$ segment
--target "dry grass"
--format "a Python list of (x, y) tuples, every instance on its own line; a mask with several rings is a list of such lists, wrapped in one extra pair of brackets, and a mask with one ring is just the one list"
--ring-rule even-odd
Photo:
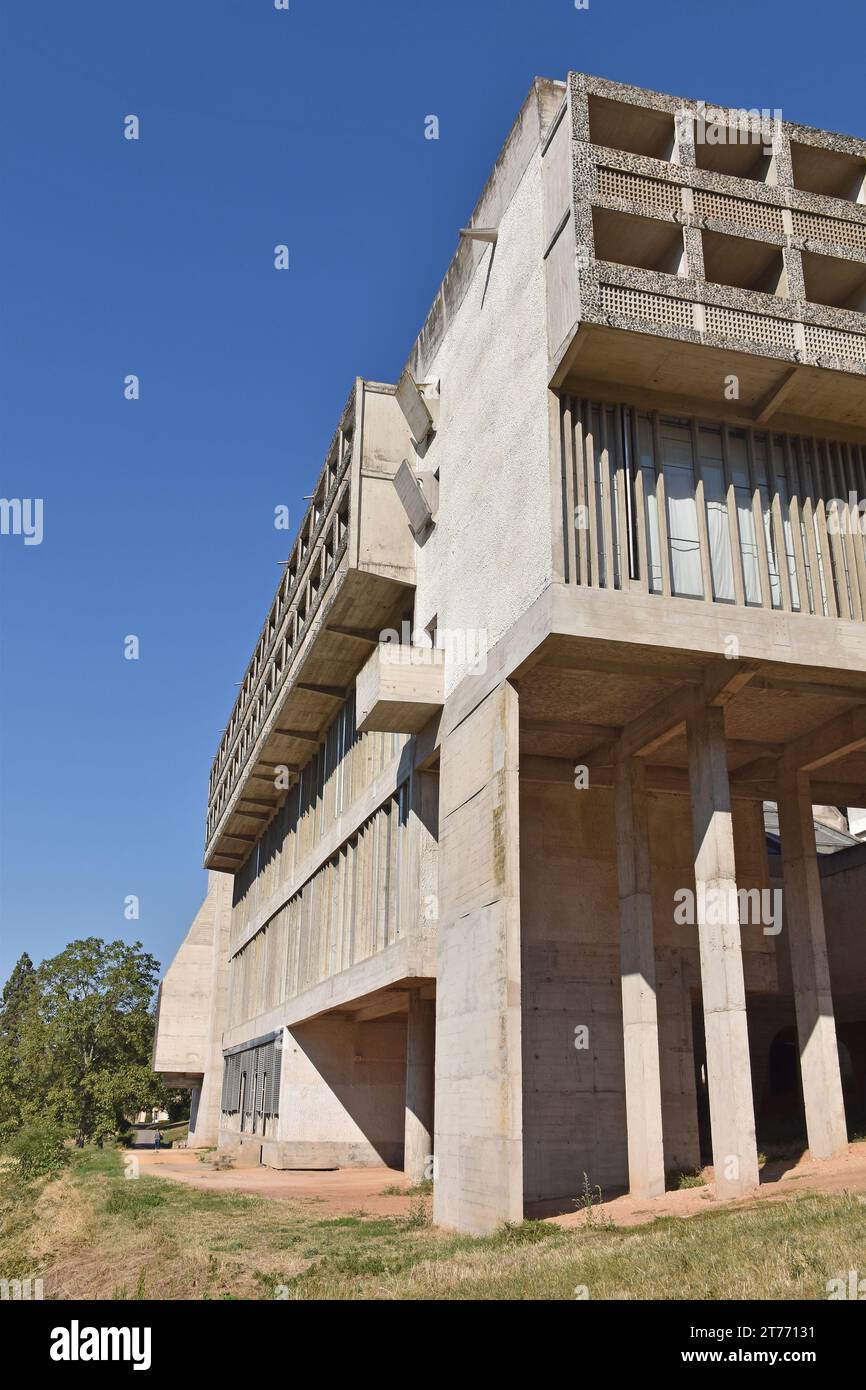
[(363, 1214), (316, 1220), (308, 1205), (225, 1192), (209, 1193), (158, 1178), (123, 1179), (120, 1155), (108, 1151), (79, 1154), (73, 1167), (54, 1180), (24, 1186), (4, 1174), (0, 1212), (0, 1277), (43, 1277), (46, 1298), (286, 1299), (575, 1299), (582, 1286), (593, 1299), (797, 1299), (826, 1297), (826, 1281), (853, 1268), (866, 1274), (866, 1204), (856, 1196), (812, 1197), (704, 1213), (687, 1220), (667, 1218), (636, 1228), (591, 1227), (574, 1230), (532, 1221), (478, 1240), (444, 1234), (429, 1225), (429, 1199), (419, 1195), (408, 1218), (372, 1218)]

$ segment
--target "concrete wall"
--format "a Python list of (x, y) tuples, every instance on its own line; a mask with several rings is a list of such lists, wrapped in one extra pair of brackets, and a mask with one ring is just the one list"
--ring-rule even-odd
[[(612, 791), (578, 791), (569, 786), (521, 783), (520, 797), (524, 1179), (526, 1201), (577, 1195), (582, 1190), (584, 1173), (603, 1188), (628, 1184), (621, 989), (619, 966), (619, 917)], [(688, 798), (650, 793), (650, 821), (665, 1167), (669, 1171), (695, 1168), (699, 1160), (698, 1113), (693, 1052), (693, 1003), (701, 983), (696, 929), (674, 923), (674, 890), (695, 885)], [(745, 887), (766, 885), (763, 833), (745, 803), (735, 808), (738, 884)], [(744, 968), (748, 990), (776, 989), (775, 944), (756, 927), (743, 927)], [(575, 1048), (575, 1029), (588, 1027), (588, 1049)]]
[(154, 1070), (161, 1073), (204, 1074), (208, 1061), (213, 982), (214, 930), (217, 901), (216, 885), (223, 875), (210, 874), (208, 892), (160, 984), (152, 1065)]
[(191, 1116), (188, 1147), (213, 1146), (217, 1141), (220, 1121), (223, 1072), (223, 1032), (227, 1023), (229, 962), (228, 958), (233, 880), (231, 875), (210, 870), (208, 897), (213, 899), (214, 911), (210, 974), (210, 1004), (205, 1072)]
[(340, 824), (407, 744), (406, 735), (356, 732), (352, 700), (334, 716), (319, 750), (290, 791), (283, 806), (236, 876), (232, 920), (232, 945), (235, 949), (249, 927), (255, 924), (261, 905), (271, 903), (284, 886), (286, 898), (296, 889), (296, 877), (315, 856), (317, 848)]
[[(417, 552), (416, 628), (424, 628), (436, 616), (440, 632), (485, 632), (491, 648), (551, 580), (549, 439), (548, 434), (540, 156), (536, 151), (501, 217), (498, 242), (479, 259), (466, 293), (433, 358), (425, 364), (427, 379), (441, 379), (441, 395), (436, 435), (419, 466), (440, 472), (438, 522)], [(463, 674), (459, 660), (446, 663), (446, 694), (454, 688)]]
[(168, 1086), (191, 1086), (191, 1117), (189, 1143), (191, 1147), (214, 1144), (218, 1133), (223, 1066), (222, 1036), (226, 1023), (228, 949), (232, 885), (232, 876), (216, 871), (209, 871), (207, 895), (179, 949), (161, 981), (158, 998), (152, 1067), (165, 1077)]
[[(831, 854), (819, 856), (819, 863), (829, 966), (844, 1094), (850, 1124), (861, 1125), (866, 1111), (866, 954), (862, 948), (866, 926), (866, 846), (857, 846)], [(753, 1064), (756, 1109), (770, 1122), (793, 1110), (802, 1114), (801, 1098), (773, 1094), (768, 1057), (773, 1041), (780, 1038), (792, 1044), (796, 1043), (796, 1020), (787, 933), (783, 932), (778, 949), (779, 996), (775, 999), (750, 1000), (750, 1040), (754, 1033)], [(778, 855), (769, 856), (773, 884), (781, 886), (781, 861)]]
[(400, 1168), (403, 1160), (406, 1050), (406, 1016), (400, 1014), (363, 1022), (335, 1014), (286, 1030), (282, 1059), (280, 1110), (274, 1141), (264, 1143), (263, 1161), (276, 1168), (366, 1166), (384, 1164)]

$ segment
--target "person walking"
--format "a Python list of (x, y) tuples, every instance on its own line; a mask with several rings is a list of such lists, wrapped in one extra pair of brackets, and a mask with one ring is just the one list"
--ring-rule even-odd
[(155, 1132), (154, 1141), (154, 1148), (159, 1151), (161, 1142), (162, 1136), (161, 1132), (158, 1127)]

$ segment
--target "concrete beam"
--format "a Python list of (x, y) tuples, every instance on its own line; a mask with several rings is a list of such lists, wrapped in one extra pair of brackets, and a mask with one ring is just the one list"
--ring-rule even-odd
[(866, 707), (858, 706), (844, 713), (813, 731), (785, 745), (782, 760), (786, 770), (814, 771), (851, 753), (866, 747)]
[(793, 694), (821, 698), (846, 699), (856, 702), (866, 702), (866, 689), (846, 683), (829, 683), (797, 678), (796, 673), (792, 676), (784, 676), (773, 673), (762, 672), (752, 683), (752, 688), (769, 690), (778, 693)]
[(799, 367), (795, 366), (770, 389), (759, 403), (753, 413), (753, 417), (756, 423), (767, 423), (776, 413), (799, 379), (800, 371)]
[[(601, 746), (584, 760), (590, 767), (611, 761), (614, 756), (649, 756), (681, 732), (696, 699), (696, 686), (686, 684), (662, 698), (648, 710), (623, 727), (617, 742)], [(757, 667), (741, 662), (722, 660), (707, 667), (697, 693), (710, 707), (723, 707), (755, 676)]]

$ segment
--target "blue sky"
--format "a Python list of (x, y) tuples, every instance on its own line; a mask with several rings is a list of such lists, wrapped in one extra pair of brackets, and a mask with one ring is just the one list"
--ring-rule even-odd
[[(273, 528), (274, 506), (285, 503), (298, 520), (354, 375), (395, 380), (508, 128), (535, 74), (561, 78), (572, 68), (726, 105), (782, 109), (785, 118), (855, 134), (864, 132), (862, 11), (848, 3), (729, 3), (704, 8), (665, 0), (591, 0), (588, 12), (565, 0), (423, 4), (293, 0), (287, 13), (268, 0), (153, 0), (134, 6), (99, 0), (5, 0), (2, 13), (3, 245), (2, 496), (44, 498), (42, 545), (0, 536), (0, 846), (0, 978), (25, 948), (38, 961), (80, 935), (140, 939), (166, 964), (205, 892), (201, 863), (208, 769), (288, 548), (286, 534)], [(141, 399), (125, 401), (122, 381), (129, 372), (140, 376)], [(273, 247), (289, 245), (291, 270), (274, 271)], [(125, 635), (140, 637), (140, 660), (123, 659)], [(129, 113), (140, 117), (140, 140), (122, 138)], [(139, 896), (140, 920), (124, 920), (124, 899)], [(429, 114), (440, 118), (439, 141), (423, 138)]]

